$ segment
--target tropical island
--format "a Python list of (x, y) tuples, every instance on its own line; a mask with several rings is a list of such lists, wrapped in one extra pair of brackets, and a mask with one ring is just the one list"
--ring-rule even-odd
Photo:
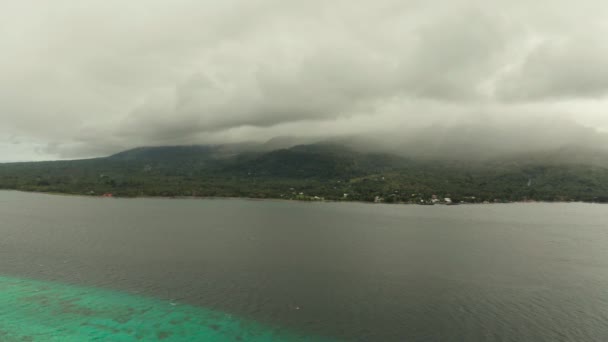
[[(101, 158), (56, 161), (9, 163), (0, 164), (0, 189), (96, 196), (129, 197), (237, 197), (316, 201), (353, 201), (424, 204), (499, 203), (522, 201), (565, 201), (608, 202), (608, 165), (604, 165), (604, 158), (595, 158), (593, 162), (570, 162), (555, 157), (557, 152), (524, 157), (500, 158), (480, 161), (438, 160), (406, 157), (390, 153), (358, 151), (348, 146), (334, 143), (313, 143), (275, 149), (238, 145), (208, 145), (140, 147)], [(573, 151), (560, 151), (569, 155)]]

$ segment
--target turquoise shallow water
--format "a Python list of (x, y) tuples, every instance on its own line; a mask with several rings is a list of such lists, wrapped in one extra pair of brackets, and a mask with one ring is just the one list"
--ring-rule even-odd
[(0, 277), (0, 340), (5, 342), (14, 341), (50, 341), (75, 342), (95, 340), (114, 341), (250, 341), (258, 342), (283, 341), (330, 341), (319, 337), (303, 336), (235, 317), (229, 314), (188, 305), (128, 294), (120, 292), (25, 279), (6, 277)]
[(368, 205), (353, 203), (319, 203), (231, 200), (109, 199), (47, 195), (0, 191), (0, 275), (14, 278), (0, 278), (0, 341), (80, 341), (99, 340), (224, 341), (317, 340), (318, 336), (350, 341), (535, 341), (608, 341), (608, 206), (588, 204), (526, 204), (443, 206)]

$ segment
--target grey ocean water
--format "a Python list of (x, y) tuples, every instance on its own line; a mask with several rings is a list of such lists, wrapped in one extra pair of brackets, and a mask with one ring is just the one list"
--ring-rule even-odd
[(238, 200), (108, 199), (47, 195), (0, 191), (0, 275), (23, 277), (108, 288), (182, 302), (223, 311), (294, 330), (355, 341), (608, 341), (608, 206), (589, 204), (529, 204), (444, 206), (371, 205), (354, 203), (314, 203)]

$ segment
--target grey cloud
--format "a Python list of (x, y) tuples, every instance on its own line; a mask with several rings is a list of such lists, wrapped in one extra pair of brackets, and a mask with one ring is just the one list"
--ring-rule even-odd
[(518, 136), (512, 124), (564, 117), (595, 128), (606, 129), (601, 109), (606, 107), (608, 45), (603, 40), (608, 5), (601, 1), (503, 1), (412, 1), (380, 0), (354, 3), (350, 1), (242, 0), (213, 1), (172, 0), (82, 2), (74, 0), (58, 0), (51, 3), (10, 0), (0, 3), (0, 131), (0, 136), (15, 136), (42, 157), (98, 156), (133, 146), (190, 143), (259, 141), (281, 135), (325, 137), (420, 129), (437, 123), (473, 127), (484, 118)]
[(574, 98), (601, 98), (608, 93), (608, 45), (600, 32), (595, 33), (598, 37), (590, 36), (591, 31), (584, 34), (561, 40), (544, 42), (530, 53), (521, 67), (514, 70), (506, 75), (499, 85), (498, 92), (501, 97), (508, 100), (524, 100)]
[(180, 118), (181, 129), (156, 116), (154, 110), (137, 109), (131, 116), (132, 125), (140, 127), (147, 125), (151, 135), (163, 135), (155, 128), (154, 121), (159, 120), (158, 130), (168, 133), (196, 134), (246, 125), (263, 127), (306, 120), (324, 120), (372, 111), (376, 102), (398, 97), (427, 97), (448, 101), (481, 97), (476, 88), (488, 71), (491, 64), (487, 55), (495, 53), (491, 47), (499, 47), (504, 44), (504, 39), (497, 36), (493, 30), (478, 30), (492, 22), (485, 14), (467, 11), (462, 18), (452, 14), (447, 20), (411, 32), (416, 38), (411, 42), (399, 40), (387, 51), (369, 50), (368, 44), (340, 39), (323, 41), (311, 51), (293, 60), (270, 56), (252, 63), (253, 67), (236, 75), (217, 75), (218, 81), (202, 73), (195, 74), (176, 87), (175, 96), (164, 112), (156, 112), (166, 118)]
[(483, 96), (480, 92), (479, 86), (504, 62), (500, 58), (506, 51), (509, 40), (509, 34), (517, 33), (516, 29), (512, 32), (507, 31), (508, 25), (502, 17), (492, 13), (487, 13), (480, 9), (466, 9), (446, 14), (430, 24), (423, 25), (416, 33), (416, 42), (412, 53), (407, 56), (402, 69), (406, 93), (448, 101), (455, 100), (478, 99)]

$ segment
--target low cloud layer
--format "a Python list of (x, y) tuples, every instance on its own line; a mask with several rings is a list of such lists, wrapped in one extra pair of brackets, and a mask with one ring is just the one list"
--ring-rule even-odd
[(586, 126), (591, 135), (608, 130), (608, 45), (604, 38), (608, 33), (608, 5), (603, 1), (446, 1), (323, 1), (247, 0), (205, 1), (197, 0), (95, 1), (59, 0), (51, 2), (6, 0), (0, 4), (0, 160), (48, 159), (99, 156), (136, 146), (149, 145), (258, 141), (285, 135), (320, 138), (361, 134), (392, 137), (434, 127), (436, 133), (452, 126), (475, 138), (489, 128), (505, 131), (500, 139), (513, 146), (521, 139), (518, 127), (535, 127), (525, 134), (538, 136), (530, 142), (544, 141), (557, 147), (579, 141), (575, 125)]

